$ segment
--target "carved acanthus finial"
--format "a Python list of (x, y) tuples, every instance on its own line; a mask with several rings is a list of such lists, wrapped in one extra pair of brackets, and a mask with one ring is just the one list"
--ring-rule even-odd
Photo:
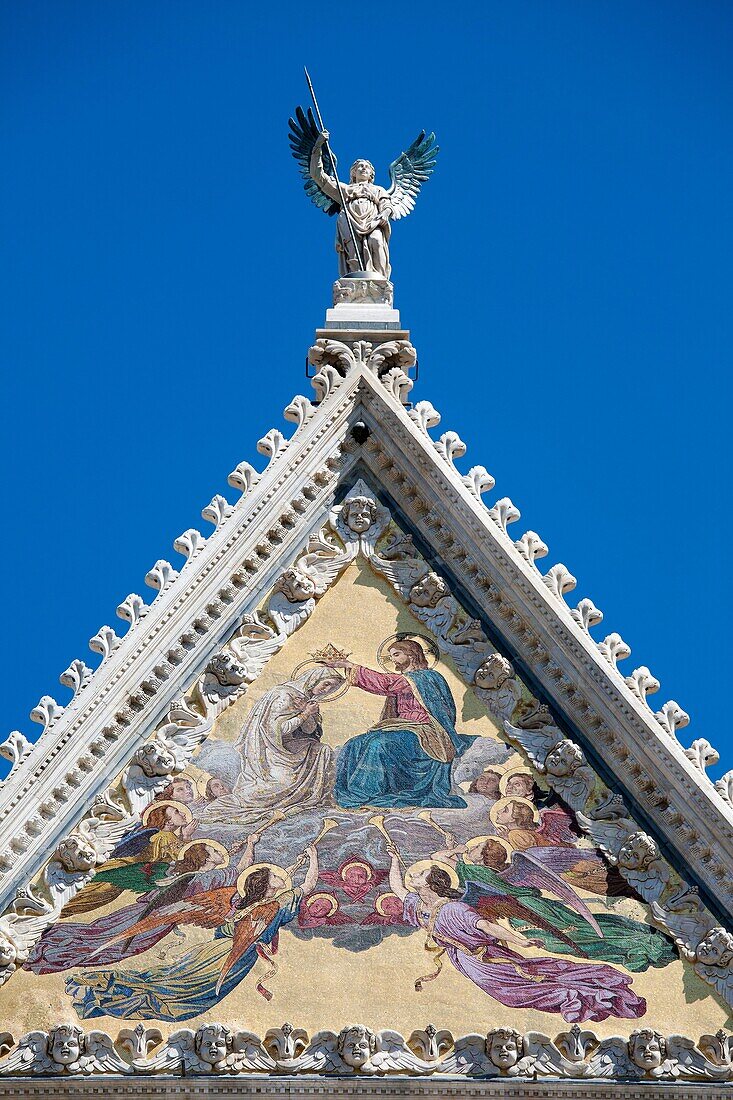
[(687, 759), (691, 761), (695, 767), (705, 774), (707, 768), (718, 763), (720, 758), (718, 751), (714, 748), (708, 740), (701, 738), (693, 741), (690, 747), (684, 751)]

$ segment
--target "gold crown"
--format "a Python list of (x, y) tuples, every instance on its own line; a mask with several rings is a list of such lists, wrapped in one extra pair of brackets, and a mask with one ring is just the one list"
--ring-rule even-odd
[(341, 650), (329, 642), (325, 647), (310, 654), (313, 659), (318, 662), (324, 661), (341, 660), (346, 660), (351, 654)]

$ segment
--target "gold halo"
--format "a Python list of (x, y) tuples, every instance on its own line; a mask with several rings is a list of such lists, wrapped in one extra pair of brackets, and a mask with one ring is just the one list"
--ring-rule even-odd
[[(343, 678), (343, 683), (333, 692), (320, 696), (315, 696), (314, 699), (319, 702), (331, 702), (340, 698), (349, 690), (350, 684), (347, 678)], [(289, 676), (293, 681), (304, 668), (311, 667), (325, 668), (328, 667), (311, 658), (299, 663)], [(333, 671), (338, 674), (340, 670), (334, 669)]]
[(414, 863), (405, 871), (404, 880), (405, 887), (410, 891), (414, 875), (427, 868), (435, 867), (445, 871), (449, 876), (452, 889), (458, 889), (460, 885), (458, 874), (454, 867), (442, 861), (433, 859), (423, 859)]
[(257, 871), (266, 868), (271, 874), (282, 882), (283, 886), (282, 892), (286, 892), (292, 889), (292, 881), (290, 876), (285, 869), (280, 866), (265, 862), (260, 862), (251, 865), (238, 875), (236, 886), (238, 894), (242, 897), (248, 878)]
[(340, 871), (340, 876), (344, 882), (345, 880), (345, 871), (351, 867), (361, 867), (367, 871), (369, 882), (374, 876), (374, 871), (368, 864), (363, 861), (356, 859), (351, 859), (344, 864)]
[[(526, 775), (534, 782), (534, 776), (530, 768), (524, 767), (519, 767), (502, 773), (499, 784), (499, 789), (503, 797), (506, 796), (506, 787), (510, 779), (516, 775)], [(511, 797), (521, 797), (519, 796), (508, 796)]]
[(308, 909), (313, 901), (324, 898), (329, 900), (332, 906), (327, 916), (331, 916), (339, 907), (336, 898), (331, 894), (327, 892), (320, 892), (309, 895), (305, 900), (305, 905)]
[(230, 855), (226, 848), (220, 843), (212, 839), (200, 838), (188, 842), (182, 846), (176, 858), (177, 863), (181, 860), (187, 851), (196, 846), (201, 845), (205, 845), (219, 853), (224, 857), (222, 863), (217, 866), (223, 868), (228, 867), (230, 860)]
[(143, 811), (141, 815), (142, 824), (146, 825), (149, 817), (153, 810), (168, 807), (174, 806), (183, 811), (187, 819), (187, 824), (190, 824), (193, 819), (192, 813), (187, 805), (177, 800), (153, 800)]
[(429, 662), (432, 657), (432, 664), (428, 664), (428, 668), (434, 668), (440, 659), (440, 650), (436, 643), (426, 635), (414, 632), (405, 631), (395, 633), (382, 641), (377, 650), (376, 658), (379, 665), (385, 672), (393, 672), (387, 666), (383, 656), (385, 651), (393, 641), (417, 640)]
[(463, 859), (465, 863), (474, 865), (476, 861), (470, 857), (469, 852), (480, 846), (482, 848), (489, 840), (498, 843), (504, 850), (510, 858), (514, 854), (514, 850), (506, 840), (494, 834), (486, 834), (473, 837), (467, 841), (464, 847)]
[(489, 817), (494, 825), (501, 827), (500, 823), (497, 822), (497, 813), (508, 804), (514, 802), (530, 807), (532, 811), (534, 823), (539, 823), (540, 819), (539, 809), (528, 799), (518, 796), (508, 796), (497, 800), (491, 807), (489, 811)]
[(375, 910), (381, 915), (385, 915), (383, 906), (386, 899), (392, 897), (399, 899), (397, 895), (392, 891), (385, 891), (377, 896), (375, 903)]

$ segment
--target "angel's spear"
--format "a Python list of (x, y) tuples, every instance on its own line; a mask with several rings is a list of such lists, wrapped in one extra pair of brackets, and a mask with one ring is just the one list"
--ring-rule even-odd
[[(333, 165), (336, 185), (339, 193), (341, 208), (344, 213), (349, 229), (352, 242), (357, 260), (363, 271), (363, 257), (354, 226), (346, 204), (343, 188), (336, 169), (336, 161), (327, 139), (324, 143), (325, 149), (329, 156)], [(312, 82), (306, 67), (304, 66), (305, 75), (311, 97), (313, 102), (320, 131), (324, 133), (325, 129)]]

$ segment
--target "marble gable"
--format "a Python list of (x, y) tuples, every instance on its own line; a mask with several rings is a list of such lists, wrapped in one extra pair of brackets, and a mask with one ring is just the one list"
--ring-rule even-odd
[(99, 861), (92, 827), (62, 844), (46, 878), (64, 904), (60, 915), (32, 946), (22, 971), (0, 991), (0, 1012), (20, 1030), (51, 1029), (60, 1018), (112, 1032), (124, 1021), (154, 1023), (163, 1035), (216, 1018), (233, 1033), (243, 1019), (261, 1036), (279, 1025), (296, 995), (299, 1026), (309, 1034), (357, 1018), (376, 1031), (386, 1018), (403, 1034), (416, 1033), (429, 1017), (456, 1035), (469, 1033), (478, 1019), (517, 1033), (553, 1033), (580, 1022), (602, 1039), (650, 1025), (689, 1035), (725, 1025), (729, 1010), (676, 950), (643, 898), (643, 877), (664, 883), (658, 899), (679, 894), (679, 877), (631, 837), (625, 858), (608, 860), (600, 831), (618, 824), (620, 815), (596, 813), (613, 796), (589, 769), (581, 750), (557, 731), (549, 707), (529, 693), (506, 656), (498, 651), (366, 485), (359, 483), (254, 614), (242, 623), (127, 768), (96, 813), (109, 835), (109, 855)]

